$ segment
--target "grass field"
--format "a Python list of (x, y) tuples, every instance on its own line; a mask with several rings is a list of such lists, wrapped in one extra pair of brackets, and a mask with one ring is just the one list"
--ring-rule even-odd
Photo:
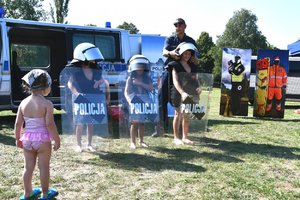
[[(287, 107), (285, 111), (285, 118), (280, 120), (272, 119), (258, 119), (252, 117), (252, 109), (249, 105), (249, 117), (234, 117), (228, 118), (218, 115), (219, 107), (220, 89), (214, 89), (210, 108), (208, 132), (191, 132), (191, 138), (196, 141), (195, 145), (174, 146), (171, 136), (155, 138), (145, 137), (146, 142), (152, 146), (148, 149), (138, 148), (134, 150), (129, 150), (129, 139), (114, 139), (106, 141), (109, 145), (95, 153), (84, 152), (79, 154), (73, 151), (73, 146), (66, 142), (63, 142), (61, 149), (53, 154), (51, 162), (51, 186), (57, 188), (60, 193), (57, 199), (78, 199), (82, 200), (107, 199), (180, 199), (184, 200), (191, 199), (205, 199), (209, 200), (222, 199), (284, 199), (289, 200), (300, 199), (300, 115), (294, 114), (293, 109)], [(16, 148), (13, 133), (13, 127), (15, 115), (10, 112), (1, 112), (0, 121), (0, 199), (17, 199), (22, 193), (22, 181), (21, 177), (23, 166), (22, 150)], [(34, 186), (39, 186), (38, 173), (36, 168), (33, 181)], [(59, 113), (55, 117), (59, 122)], [(62, 136), (63, 140), (71, 136)]]

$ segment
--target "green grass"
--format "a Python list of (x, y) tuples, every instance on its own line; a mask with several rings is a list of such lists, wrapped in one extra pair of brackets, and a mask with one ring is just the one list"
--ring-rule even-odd
[[(197, 142), (192, 146), (178, 146), (172, 145), (172, 136), (155, 138), (145, 137), (146, 142), (152, 146), (148, 149), (139, 148), (133, 151), (129, 149), (129, 139), (109, 139), (99, 145), (96, 153), (84, 152), (80, 154), (74, 152), (71, 138), (75, 136), (62, 136), (63, 140), (62, 147), (58, 152), (54, 152), (51, 162), (51, 186), (57, 188), (60, 193), (57, 199), (173, 199), (208, 199), (285, 199), (289, 200), (300, 199), (300, 116), (293, 113), (294, 105), (292, 109), (286, 107), (284, 119), (260, 119), (251, 117), (253, 107), (249, 106), (249, 117), (234, 117), (228, 118), (218, 115), (219, 111), (220, 89), (214, 89), (212, 96), (211, 108), (209, 116), (209, 132), (191, 132), (191, 138)], [(9, 112), (0, 112), (0, 119), (0, 199), (18, 199), (22, 192), (22, 178), (23, 159), (22, 151), (14, 146), (13, 127), (15, 115)], [(34, 186), (39, 186), (38, 169), (35, 169), (33, 181)], [(56, 119), (59, 123), (60, 114), (56, 114)], [(95, 138), (95, 143), (102, 140)]]

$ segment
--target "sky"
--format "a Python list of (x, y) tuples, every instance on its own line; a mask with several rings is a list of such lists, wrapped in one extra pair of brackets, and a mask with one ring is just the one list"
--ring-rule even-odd
[(270, 44), (282, 49), (287, 49), (287, 45), (297, 41), (300, 37), (300, 11), (299, 13), (300, 4), (300, 0), (204, 0), (104, 0), (70, 0), (69, 7), (69, 13), (66, 19), (70, 24), (79, 25), (94, 24), (100, 27), (104, 27), (107, 21), (111, 22), (112, 29), (116, 27), (124, 22), (133, 23), (142, 34), (159, 34), (165, 36), (169, 36), (175, 29), (173, 25), (174, 20), (180, 17), (185, 19), (187, 25), (186, 34), (196, 39), (198, 39), (202, 31), (208, 32), (215, 43), (218, 35), (222, 35), (229, 20), (233, 16), (235, 11), (239, 11), (243, 8), (250, 10), (258, 19), (257, 23), (258, 28), (267, 39)]

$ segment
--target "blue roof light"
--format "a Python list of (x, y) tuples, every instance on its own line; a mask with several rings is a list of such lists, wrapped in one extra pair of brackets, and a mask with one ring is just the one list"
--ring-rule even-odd
[(111, 28), (111, 22), (105, 22), (105, 27), (107, 28)]
[(4, 18), (5, 11), (1, 6), (0, 9), (0, 18)]

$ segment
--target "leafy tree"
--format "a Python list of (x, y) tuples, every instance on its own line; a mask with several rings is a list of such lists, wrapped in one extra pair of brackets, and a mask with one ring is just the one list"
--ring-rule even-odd
[(116, 27), (119, 28), (124, 29), (129, 31), (129, 33), (134, 34), (140, 33), (139, 32), (139, 31), (135, 25), (131, 23), (123, 22), (123, 24)]
[(8, 18), (20, 19), (37, 21), (46, 19), (46, 13), (42, 6), (42, 4), (43, 0), (4, 0), (0, 2), (0, 6), (5, 8), (5, 14), (4, 16)]
[(214, 59), (212, 53), (212, 49), (215, 45), (212, 39), (207, 32), (202, 32), (196, 42), (199, 50), (200, 52), (200, 61), (201, 71), (209, 73), (211, 73), (213, 69), (214, 63)]
[(274, 48), (267, 41), (266, 37), (259, 30), (257, 24), (257, 19), (256, 15), (249, 10), (245, 9), (240, 9), (242, 10), (234, 12), (233, 17), (229, 19), (224, 32), (220, 37), (219, 35), (216, 44), (216, 49), (212, 50), (214, 51), (215, 67), (213, 73), (214, 73), (215, 81), (220, 81), (221, 75), (221, 71), (222, 49), (225, 47), (231, 48), (235, 48), (252, 49), (253, 54), (256, 54), (258, 49), (270, 49)]
[(215, 82), (219, 82), (220, 84), (221, 77), (222, 67), (221, 69), (222, 63), (222, 48), (217, 47), (219, 46), (214, 46), (211, 51), (212, 56), (214, 60), (214, 66), (213, 70), (214, 80)]
[(240, 11), (236, 11), (233, 16), (226, 25), (226, 28), (222, 36), (220, 36), (217, 42), (217, 46), (224, 47), (252, 49), (253, 53), (256, 53), (258, 49), (268, 49), (269, 45), (265, 36), (258, 29), (257, 23), (257, 19), (256, 15), (252, 14), (250, 10), (242, 9)]
[(53, 0), (54, 2), (54, 7), (50, 2), (50, 13), (52, 20), (52, 22), (59, 23), (68, 23), (66, 22), (65, 21), (66, 16), (67, 17), (69, 9), (69, 4), (70, 0)]

